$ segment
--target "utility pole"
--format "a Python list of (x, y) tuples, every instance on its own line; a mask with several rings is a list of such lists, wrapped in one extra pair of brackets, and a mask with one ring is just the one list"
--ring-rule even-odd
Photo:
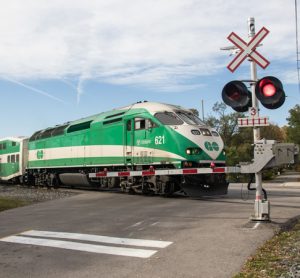
[(201, 100), (202, 110), (201, 108), (202, 112), (202, 119), (204, 122), (204, 100), (203, 99)]

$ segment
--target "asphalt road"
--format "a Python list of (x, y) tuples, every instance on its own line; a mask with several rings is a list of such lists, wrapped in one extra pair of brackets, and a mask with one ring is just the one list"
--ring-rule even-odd
[(271, 223), (248, 223), (253, 210), (254, 194), (248, 195), (245, 184), (230, 184), (228, 196), (202, 199), (149, 197), (115, 193), (87, 192), (64, 199), (55, 200), (6, 211), (0, 213), (0, 276), (4, 278), (21, 277), (28, 278), (47, 277), (73, 277), (224, 277), (230, 277), (239, 270), (248, 256), (267, 239), (271, 237), (278, 225), (300, 214), (300, 175), (281, 176), (276, 183), (265, 184), (271, 204)]

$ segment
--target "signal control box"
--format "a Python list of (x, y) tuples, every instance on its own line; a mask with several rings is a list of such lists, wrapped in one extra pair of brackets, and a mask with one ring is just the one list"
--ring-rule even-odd
[(278, 143), (274, 140), (268, 140), (262, 139), (264, 140), (259, 140), (255, 142), (254, 147), (254, 158), (252, 163), (241, 163), (240, 168), (241, 166), (241, 173), (257, 173), (264, 169), (281, 166), (289, 164), (294, 164), (298, 158), (299, 152), (299, 146), (295, 144), (291, 143)]

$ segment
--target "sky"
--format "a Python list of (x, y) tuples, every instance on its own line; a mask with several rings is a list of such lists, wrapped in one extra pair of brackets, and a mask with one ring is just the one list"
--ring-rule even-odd
[[(174, 104), (197, 109), (202, 116), (201, 103), (204, 102), (204, 116), (214, 115), (212, 108), (215, 102), (222, 102), (221, 93), (224, 85), (231, 80), (250, 80), (250, 64), (246, 59), (233, 74), (226, 68), (235, 56), (228, 51), (221, 51), (220, 47), (233, 46), (227, 38), (232, 31), (248, 42), (247, 18), (255, 17), (256, 33), (265, 26), (270, 32), (257, 51), (271, 62), (265, 70), (258, 67), (258, 78), (271, 75), (277, 77), (282, 81), (287, 98), (283, 106), (275, 110), (269, 110), (261, 107), (260, 116), (270, 116), (270, 121), (281, 126), (285, 125), (290, 109), (300, 102), (300, 94), (298, 88), (295, 25), (295, 0), (240, 1), (232, 0), (131, 0), (127, 1), (117, 0), (50, 0), (0, 0), (0, 89), (1, 103), (0, 116), (2, 120), (0, 126), (0, 137), (13, 136), (29, 136), (38, 130), (144, 100)], [(228, 107), (228, 113), (233, 111)]]

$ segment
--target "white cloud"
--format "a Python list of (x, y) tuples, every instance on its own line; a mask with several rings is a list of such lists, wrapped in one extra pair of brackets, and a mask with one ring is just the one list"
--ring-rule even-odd
[(201, 84), (189, 84), (188, 81), (196, 77), (215, 73), (230, 59), (218, 49), (222, 46), (231, 44), (226, 38), (230, 32), (234, 31), (246, 40), (247, 36), (247, 16), (255, 16), (258, 30), (265, 25), (271, 32), (259, 51), (269, 59), (295, 61), (294, 2), (281, 0), (252, 1), (220, 0), (147, 0), (143, 1), (101, 0), (88, 1), (78, 0), (38, 0), (12, 0), (8, 1), (2, 0), (0, 14), (0, 75), (18, 79), (56, 78), (61, 79), (69, 77), (78, 78), (77, 90), (79, 98), (83, 91), (83, 82), (88, 79), (96, 79), (106, 82), (120, 84), (148, 85), (165, 90), (184, 87), (187, 89), (202, 86)]

